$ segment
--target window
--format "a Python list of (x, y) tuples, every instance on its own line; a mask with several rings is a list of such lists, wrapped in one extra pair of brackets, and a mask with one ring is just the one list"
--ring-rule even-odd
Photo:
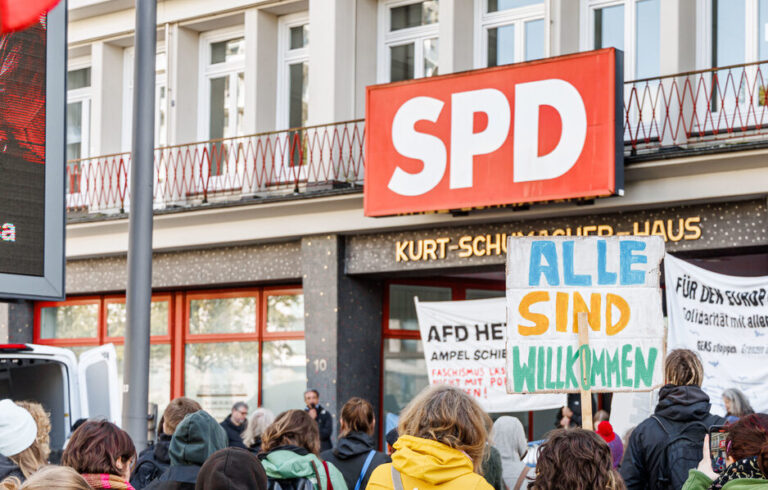
[(379, 18), (380, 22), (380, 44), (378, 76), (380, 82), (391, 82), (433, 76), (439, 74), (438, 60), (439, 50), (438, 32), (439, 28), (439, 0), (412, 1), (390, 0), (380, 4)]
[[(300, 287), (271, 287), (240, 290), (177, 292), (153, 295), (150, 313), (150, 402), (157, 403), (161, 413), (171, 398), (185, 394), (196, 399), (219, 421), (228, 414), (234, 401), (245, 401), (252, 407), (262, 405), (277, 413), (286, 409), (302, 406), (302, 398), (306, 385), (306, 355), (304, 337), (304, 318), (303, 297)], [(125, 295), (70, 298), (63, 302), (38, 302), (35, 308), (35, 343), (65, 347), (80, 355), (83, 351), (107, 343), (115, 343), (118, 360), (118, 375), (122, 384), (126, 319)]]
[(660, 0), (582, 0), (582, 18), (587, 24), (582, 36), (582, 49), (587, 50), (613, 47), (624, 51), (625, 80), (634, 80), (658, 76), (660, 72)]
[(66, 192), (70, 194), (79, 193), (82, 186), (83, 172), (83, 164), (80, 160), (89, 157), (90, 133), (91, 98), (91, 74), (90, 59), (72, 59), (67, 76), (67, 102), (66, 157), (67, 162), (66, 175)]
[(282, 129), (303, 127), (307, 125), (308, 115), (308, 90), (309, 30), (308, 17), (306, 13), (280, 17), (279, 30), (280, 34), (279, 43), (280, 62), (278, 87), (277, 128)]
[[(158, 43), (158, 50), (156, 56), (155, 113), (155, 147), (163, 147), (168, 145), (168, 137), (167, 114), (168, 107), (167, 84), (167, 56), (164, 43)], [(133, 107), (134, 59), (135, 47), (129, 47), (124, 49), (124, 80), (125, 86), (123, 104), (123, 118), (122, 125), (123, 129), (122, 140), (123, 151), (131, 151), (132, 139), (132, 127)]]
[(478, 68), (495, 66), (543, 58), (547, 56), (547, 10), (544, 0), (475, 0), (478, 22), (476, 32), (475, 66)]
[[(220, 140), (244, 135), (245, 93), (245, 41), (241, 30), (226, 29), (201, 35), (201, 55), (202, 79), (200, 97), (200, 138), (206, 140)], [(207, 173), (211, 176), (222, 176), (226, 173), (237, 171), (236, 162), (229, 162), (229, 150), (233, 143), (216, 141), (208, 145)]]

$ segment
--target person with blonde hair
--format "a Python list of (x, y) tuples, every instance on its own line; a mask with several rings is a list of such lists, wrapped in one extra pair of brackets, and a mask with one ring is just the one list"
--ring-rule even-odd
[(262, 441), (261, 437), (266, 428), (274, 422), (275, 418), (274, 414), (269, 410), (260, 406), (253, 413), (242, 435), (243, 442), (247, 449), (256, 455), (261, 451)]
[(65, 466), (46, 466), (39, 470), (23, 483), (15, 477), (11, 477), (3, 481), (0, 485), (0, 490), (49, 490), (53, 489), (60, 490), (93, 490), (83, 477), (72, 468)]
[(339, 439), (336, 448), (322, 452), (321, 457), (338, 468), (343, 475), (349, 489), (365, 489), (374, 469), (380, 465), (391, 462), (391, 458), (382, 452), (376, 451), (374, 439), (376, 424), (374, 409), (371, 403), (364, 399), (357, 397), (353, 397), (345, 403), (341, 410)]
[(322, 460), (318, 455), (320, 448), (320, 436), (317, 422), (306, 411), (293, 409), (281, 413), (262, 435), (262, 452), (259, 456), (268, 478), (271, 487), (281, 480), (294, 480), (290, 483), (299, 489), (310, 482), (314, 490), (343, 490), (347, 488), (343, 475), (335, 466)]
[(628, 489), (652, 489), (681, 488), (687, 479), (689, 470), (697, 467), (701, 456), (701, 447), (710, 426), (723, 424), (726, 420), (710, 413), (711, 406), (709, 396), (700, 388), (704, 378), (703, 366), (697, 354), (687, 349), (678, 349), (668, 352), (664, 367), (665, 385), (659, 390), (659, 400), (653, 415), (638, 425), (627, 442), (620, 471)]
[(45, 433), (39, 436), (39, 430), (34, 417), (29, 411), (9, 399), (0, 400), (0, 480), (12, 476), (17, 478), (22, 482), (47, 463), (47, 458), (50, 452)]
[(482, 467), (491, 420), (475, 400), (457, 388), (441, 385), (435, 385), (425, 389), (411, 401), (401, 413), (398, 428), (399, 438), (394, 445), (395, 451), (392, 456), (392, 463), (379, 466), (372, 475), (367, 488), (372, 490), (401, 488), (425, 490), (435, 489), (448, 490), (492, 490), (492, 486), (481, 475)]

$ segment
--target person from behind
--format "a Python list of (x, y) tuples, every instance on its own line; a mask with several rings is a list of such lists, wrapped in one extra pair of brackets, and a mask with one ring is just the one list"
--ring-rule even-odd
[(526, 437), (522, 423), (516, 417), (506, 416), (501, 416), (494, 422), (491, 437), (493, 444), (500, 453), (502, 468), (502, 476), (504, 483), (509, 490), (519, 490), (523, 488), (527, 488), (527, 484), (531, 482), (533, 477), (533, 469), (528, 467), (523, 461), (528, 449)]
[(703, 447), (703, 456), (697, 469), (691, 469), (683, 490), (729, 489), (748, 488), (768, 488), (768, 414), (749, 414), (741, 418), (734, 424), (728, 427), (728, 434), (726, 440), (726, 460), (727, 466), (723, 472), (719, 475), (713, 471), (710, 458), (709, 441), (706, 437)]
[(248, 409), (248, 405), (244, 402), (241, 401), (234, 404), (229, 415), (221, 423), (221, 427), (226, 431), (228, 438), (228, 446), (233, 447), (246, 448), (243, 442), (243, 433), (247, 427)]
[(576, 428), (568, 430), (556, 429), (548, 434), (545, 441), (539, 448), (534, 481), (528, 488), (536, 490), (553, 490), (557, 489), (580, 490), (622, 490), (624, 486), (620, 476), (613, 468), (610, 450), (607, 444), (592, 431)]
[(176, 428), (186, 415), (202, 410), (199, 403), (187, 397), (178, 397), (170, 402), (165, 409), (160, 421), (158, 433), (157, 442), (141, 452), (131, 476), (130, 482), (136, 490), (141, 490), (165, 472), (170, 467), (170, 460), (169, 449), (172, 436)]
[(228, 444), (228, 439), (225, 431), (210, 414), (203, 410), (199, 410), (185, 416), (175, 429), (169, 446), (170, 466), (163, 474), (147, 486), (146, 489), (173, 490), (193, 490), (201, 467), (210, 456), (217, 451), (226, 448)]
[(343, 475), (333, 464), (321, 460), (318, 455), (320, 446), (319, 435), (317, 424), (306, 411), (293, 409), (281, 413), (262, 435), (262, 452), (259, 457), (269, 480), (270, 489), (302, 489), (310, 484), (314, 490), (343, 490), (347, 488)]
[(254, 454), (258, 454), (261, 450), (262, 442), (261, 437), (266, 428), (274, 422), (275, 416), (270, 410), (260, 407), (255, 410), (242, 435), (245, 447)]
[(397, 429), (397, 426), (386, 433), (385, 437), (387, 448), (387, 455), (391, 455), (394, 451), (394, 445), (397, 440), (399, 436)]
[(723, 391), (722, 397), (726, 410), (726, 419), (728, 423), (733, 423), (743, 416), (755, 413), (746, 395), (737, 388), (730, 388)]
[(597, 428), (600, 422), (607, 421), (611, 420), (610, 419), (610, 413), (605, 410), (601, 409), (596, 412), (593, 417), (593, 427)]
[(490, 419), (475, 400), (456, 388), (442, 385), (435, 385), (425, 389), (411, 401), (401, 413), (398, 428), (399, 437), (394, 446), (395, 451), (392, 455), (392, 463), (379, 466), (373, 473), (367, 488), (371, 490), (403, 488), (425, 490), (435, 489), (448, 490), (489, 490), (493, 488), (481, 475), (483, 458), (488, 438), (488, 429), (491, 425)]
[(501, 456), (498, 450), (487, 442), (486, 445), (486, 451), (483, 457), (482, 473), (487, 482), (496, 490), (506, 490), (505, 485), (503, 480), (503, 476)]
[(79, 473), (72, 468), (65, 466), (46, 466), (39, 470), (23, 483), (15, 477), (8, 478), (0, 484), (0, 489), (7, 490), (92, 490), (92, 488)]
[(625, 455), (620, 471), (628, 489), (654, 489), (671, 488), (680, 489), (688, 477), (688, 470), (696, 468), (701, 458), (701, 446), (710, 426), (723, 424), (726, 420), (710, 413), (711, 406), (709, 397), (701, 388), (704, 375), (701, 361), (695, 353), (686, 349), (676, 349), (667, 354), (664, 371), (666, 385), (660, 389), (659, 400), (653, 415), (639, 424), (633, 431), (625, 448)]
[(128, 482), (132, 464), (136, 457), (135, 447), (129, 435), (111, 422), (103, 421), (88, 421), (83, 424), (73, 433), (67, 446), (62, 455), (62, 465), (70, 467), (82, 475), (88, 484), (95, 489), (109, 488), (134, 489)]
[(320, 451), (325, 451), (333, 448), (331, 437), (333, 430), (333, 423), (331, 415), (319, 402), (319, 392), (315, 389), (309, 389), (304, 394), (304, 399), (306, 406), (304, 410), (316, 421), (318, 428), (320, 440)]
[(0, 481), (8, 477), (15, 477), (22, 482), (47, 463), (47, 458), (50, 451), (48, 446), (38, 438), (38, 428), (33, 416), (30, 412), (8, 399), (0, 400)]
[(376, 451), (373, 437), (376, 429), (376, 422), (373, 406), (367, 401), (361, 398), (355, 397), (345, 403), (341, 410), (339, 438), (336, 449), (324, 451), (320, 454), (321, 458), (337, 467), (342, 474), (348, 488), (357, 490), (366, 488), (371, 475), (374, 469), (382, 464), (392, 462), (386, 454)]
[(608, 445), (610, 449), (614, 468), (618, 468), (623, 458), (624, 448), (621, 438), (615, 433), (611, 424), (607, 421), (601, 421), (597, 426), (596, 432)]
[(264, 469), (256, 457), (248, 451), (238, 448), (226, 448), (216, 452), (208, 458), (201, 468), (198, 474), (195, 490), (268, 490), (268, 480)]

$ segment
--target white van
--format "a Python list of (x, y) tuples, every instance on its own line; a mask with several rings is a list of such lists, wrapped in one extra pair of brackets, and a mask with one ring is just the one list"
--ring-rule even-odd
[(114, 345), (108, 344), (83, 352), (78, 361), (73, 352), (67, 349), (49, 346), (29, 344), (0, 344), (0, 399), (26, 400), (39, 402), (51, 415), (51, 448), (54, 453), (60, 451), (71, 432), (71, 425), (80, 418), (103, 418), (119, 424), (121, 411), (118, 384), (116, 356)]

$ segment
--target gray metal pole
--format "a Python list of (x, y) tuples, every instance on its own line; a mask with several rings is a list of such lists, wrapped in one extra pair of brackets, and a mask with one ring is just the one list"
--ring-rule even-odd
[(138, 450), (145, 448), (147, 443), (151, 286), (152, 259), (154, 148), (155, 64), (156, 42), (156, 0), (136, 0), (136, 38), (134, 73), (132, 158), (130, 181), (130, 221), (128, 254), (127, 325), (125, 336), (125, 357), (122, 418), (123, 427), (132, 438)]

